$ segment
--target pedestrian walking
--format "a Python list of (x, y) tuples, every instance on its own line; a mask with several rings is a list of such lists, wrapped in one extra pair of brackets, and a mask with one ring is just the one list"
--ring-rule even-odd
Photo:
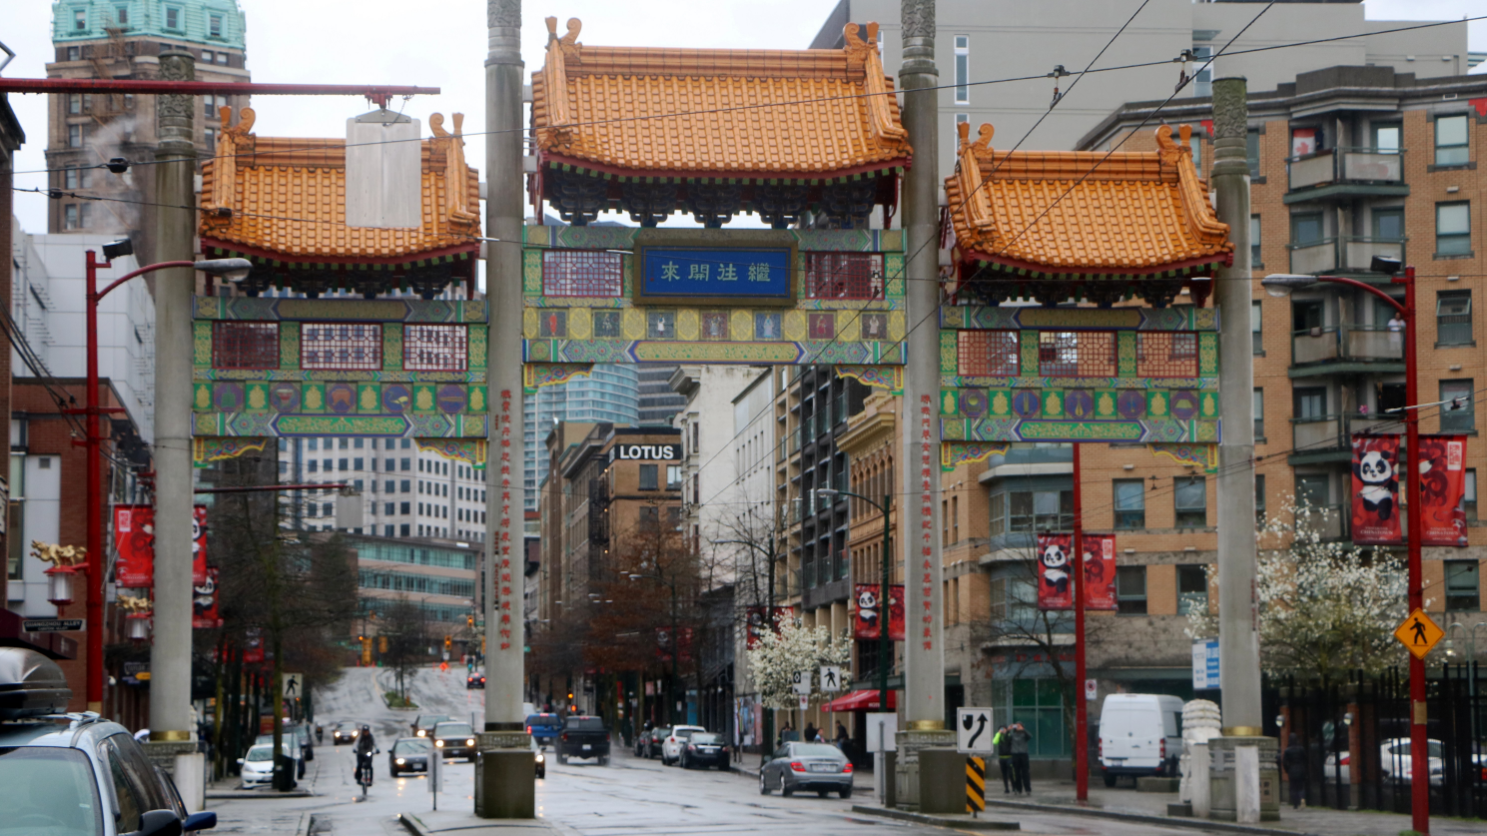
[(1014, 771), (1014, 789), (1017, 794), (1031, 794), (1028, 746), (1031, 736), (1026, 730), (1021, 722), (1013, 724), (1009, 729), (1010, 745), (1010, 754)]
[(997, 755), (997, 760), (1004, 787), (1004, 794), (1012, 794), (1012, 780), (1014, 776), (1011, 759), (1011, 741), (1007, 727), (1003, 726), (997, 729), (992, 742)]
[(1290, 791), (1290, 798), (1293, 809), (1305, 808), (1305, 794), (1307, 779), (1307, 757), (1305, 748), (1301, 745), (1297, 734), (1293, 733), (1289, 737), (1289, 744), (1282, 754), (1282, 763), (1287, 779)]
[(813, 743), (817, 741), (818, 731), (811, 721), (806, 723), (801, 741), (809, 743)]
[(844, 749), (850, 738), (843, 724), (838, 721), (836, 728), (835, 742), (838, 747)]

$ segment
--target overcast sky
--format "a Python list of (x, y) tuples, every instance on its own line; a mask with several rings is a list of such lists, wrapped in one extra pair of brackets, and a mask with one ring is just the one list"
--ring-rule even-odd
[[(486, 53), (485, 0), (238, 0), (247, 15), (247, 62), (255, 82), (418, 85), (440, 87), (443, 94), (393, 104), (421, 121), (426, 135), (429, 113), (465, 112), (467, 132), (483, 130), (483, 61)], [(546, 15), (583, 20), (582, 40), (596, 44), (729, 48), (805, 48), (837, 0), (524, 0), (523, 52), (528, 71), (542, 66)], [(254, 97), (258, 133), (290, 137), (345, 136), (345, 119), (372, 109), (365, 100), (343, 97)], [(18, 54), (3, 75), (18, 78), (41, 78), (54, 51), (50, 43), (51, 0), (1, 0), (0, 39)], [(1368, 19), (1455, 19), (1487, 13), (1487, 0), (1367, 0), (1365, 7)], [(46, 109), (42, 97), (12, 95), (8, 98), (29, 138), (15, 159), (18, 172), (45, 168)], [(14, 210), (26, 232), (45, 232), (45, 197), (17, 193)], [(1469, 49), (1487, 52), (1487, 21), (1471, 24)], [(483, 143), (475, 137), (467, 144), (470, 163), (483, 168)], [(17, 175), (19, 187), (45, 187), (44, 174)], [(1083, 66), (1088, 57), (1067, 56), (1066, 66)], [(1140, 0), (1087, 0), (1136, 6)]]

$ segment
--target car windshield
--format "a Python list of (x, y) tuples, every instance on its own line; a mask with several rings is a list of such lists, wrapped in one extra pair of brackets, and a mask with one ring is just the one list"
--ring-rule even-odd
[(691, 740), (694, 744), (717, 745), (721, 743), (722, 739), (719, 734), (698, 732), (691, 735)]
[(843, 758), (841, 751), (834, 747), (826, 744), (798, 744), (793, 747), (793, 755), (797, 757), (829, 757), (835, 759)]
[(466, 723), (441, 723), (436, 726), (435, 732), (437, 736), (444, 737), (454, 737), (461, 736), (468, 737), (474, 735), (470, 725)]
[(566, 724), (566, 729), (581, 731), (603, 731), (604, 728), (602, 719), (595, 717), (582, 717), (580, 718), (569, 718)]
[(425, 753), (429, 751), (431, 747), (427, 739), (415, 738), (400, 739), (395, 745), (393, 751), (396, 754), (408, 754)]
[(442, 722), (450, 721), (449, 715), (428, 715), (418, 718), (417, 725), (421, 727), (430, 727)]
[(0, 834), (44, 834), (48, 836), (92, 836), (103, 833), (100, 804), (91, 767), (86, 754), (77, 750), (46, 747), (0, 748), (0, 804)]
[(341, 731), (354, 731), (359, 727), (353, 722), (346, 721), (338, 724), (336, 728)]
[(259, 762), (271, 760), (271, 746), (252, 746), (248, 752), (245, 759), (250, 762)]
[(687, 729), (684, 728), (675, 730), (674, 735), (676, 737), (684, 740), (689, 739), (698, 732), (694, 729)]
[(527, 725), (534, 726), (553, 726), (559, 724), (559, 720), (556, 715), (550, 714), (535, 714), (529, 716), (526, 721)]

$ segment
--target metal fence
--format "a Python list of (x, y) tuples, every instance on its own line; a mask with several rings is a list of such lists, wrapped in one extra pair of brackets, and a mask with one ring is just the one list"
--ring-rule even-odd
[[(1375, 678), (1354, 675), (1348, 683), (1321, 687), (1287, 683), (1268, 689), (1266, 701), (1282, 719), (1282, 752), (1294, 733), (1306, 750), (1306, 797), (1308, 805), (1408, 813), (1411, 805), (1411, 774), (1408, 677), (1396, 670)], [(1433, 669), (1428, 679), (1427, 698), (1431, 814), (1481, 818), (1487, 815), (1487, 724), (1487, 671), (1474, 662)]]

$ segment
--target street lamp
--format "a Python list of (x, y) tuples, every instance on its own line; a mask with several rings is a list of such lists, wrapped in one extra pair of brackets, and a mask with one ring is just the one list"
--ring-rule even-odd
[(879, 607), (879, 640), (878, 678), (880, 703), (879, 710), (886, 713), (889, 709), (888, 672), (891, 666), (892, 641), (890, 628), (891, 622), (891, 558), (889, 516), (892, 494), (885, 494), (881, 504), (865, 496), (853, 492), (833, 489), (816, 489), (815, 494), (829, 496), (850, 496), (863, 501), (880, 511), (883, 521), (881, 560), (881, 581)]
[[(1407, 502), (1415, 517), (1415, 530), (1407, 538), (1407, 591), (1409, 612), (1423, 608), (1420, 522), (1420, 481), (1418, 473), (1419, 451), (1417, 345), (1415, 286), (1415, 267), (1402, 265), (1399, 260), (1375, 256), (1370, 265), (1372, 271), (1391, 276), (1391, 283), (1404, 286), (1403, 304), (1380, 289), (1362, 281), (1343, 277), (1284, 274), (1273, 274), (1262, 279), (1261, 284), (1271, 296), (1282, 298), (1295, 290), (1322, 284), (1344, 285), (1372, 294), (1393, 308), (1404, 321), (1404, 360), (1406, 368), (1406, 405), (1397, 411), (1402, 412), (1406, 430)], [(1415, 775), (1428, 775), (1425, 666), (1423, 660), (1411, 654), (1409, 665), (1411, 712), (1410, 730), (1412, 769)], [(1413, 829), (1423, 834), (1429, 831), (1429, 781), (1417, 780), (1411, 785)]]
[(99, 406), (98, 341), (97, 309), (103, 297), (130, 279), (162, 269), (189, 267), (222, 277), (231, 282), (241, 282), (252, 270), (252, 263), (242, 258), (213, 259), (200, 261), (167, 261), (146, 266), (126, 274), (99, 291), (97, 287), (97, 269), (110, 266), (113, 259), (134, 254), (129, 238), (102, 245), (104, 259), (99, 261), (93, 249), (85, 252), (86, 406), (81, 410), (63, 410), (69, 414), (82, 414), (85, 428), (87, 524), (87, 577), (88, 593), (86, 605), (87, 655), (86, 687), (87, 709), (101, 712), (103, 691), (103, 653), (102, 628), (104, 567), (103, 548), (101, 445), (106, 438), (99, 425), (99, 418), (106, 413), (123, 412), (122, 408)]

